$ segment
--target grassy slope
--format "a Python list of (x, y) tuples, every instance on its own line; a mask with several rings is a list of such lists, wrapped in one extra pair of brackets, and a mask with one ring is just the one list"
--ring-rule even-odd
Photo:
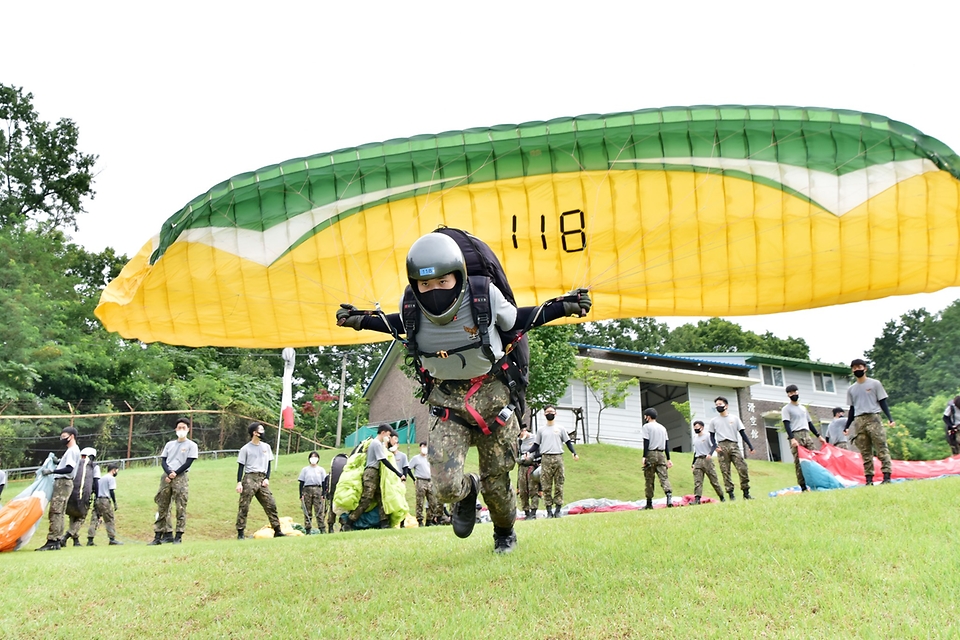
[[(873, 637), (948, 636), (960, 631), (951, 603), (957, 601), (959, 561), (950, 550), (960, 523), (956, 502), (959, 478), (680, 509), (580, 516), (518, 524), (519, 551), (506, 557), (493, 557), (490, 525), (480, 525), (472, 538), (458, 541), (448, 527), (245, 542), (230, 541), (236, 505), (234, 461), (199, 461), (191, 475), (191, 513), (185, 545), (147, 548), (157, 471), (128, 469), (119, 476), (119, 530), (126, 546), (70, 549), (55, 553), (16, 553), (0, 555), (0, 625), (5, 637), (71, 637), (101, 635), (157, 637), (441, 637), (675, 637), (712, 636)], [(604, 497), (632, 500), (639, 498), (637, 452), (608, 446), (584, 446), (580, 463), (567, 462), (567, 498)], [(296, 476), (306, 456), (282, 457), (274, 488), (284, 515), (297, 515)], [(792, 466), (753, 462), (751, 466), (756, 496), (793, 483)], [(689, 456), (679, 455), (671, 476), (677, 495), (690, 491)], [(43, 543), (44, 520), (30, 548)], [(3, 495), (9, 499), (20, 489), (11, 485)]]

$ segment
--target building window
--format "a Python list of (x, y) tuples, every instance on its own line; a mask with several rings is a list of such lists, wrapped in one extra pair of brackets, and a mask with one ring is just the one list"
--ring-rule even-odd
[(784, 387), (783, 374), (783, 369), (780, 367), (765, 365), (761, 365), (762, 379), (764, 385), (780, 387)]
[(813, 372), (814, 387), (816, 391), (821, 391), (829, 393), (835, 393), (835, 388), (833, 378), (831, 373)]

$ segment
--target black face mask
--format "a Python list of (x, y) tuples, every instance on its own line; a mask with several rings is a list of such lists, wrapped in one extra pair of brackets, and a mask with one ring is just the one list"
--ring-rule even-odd
[(456, 300), (459, 294), (459, 286), (452, 289), (433, 289), (426, 292), (422, 292), (418, 294), (421, 303), (426, 311), (434, 315), (440, 315), (447, 311)]
[(702, 428), (695, 428), (694, 430), (696, 434), (700, 434), (702, 432)]
[(554, 413), (545, 413), (545, 417), (547, 421), (551, 421), (555, 420), (556, 414)]
[(717, 413), (721, 413), (725, 411), (727, 407), (723, 405), (716, 406)]
[(794, 402), (798, 401), (799, 400), (799, 396), (798, 394), (795, 394), (788, 396), (791, 401)]
[(864, 377), (865, 373), (865, 370), (857, 370), (853, 372), (856, 378), (860, 378)]

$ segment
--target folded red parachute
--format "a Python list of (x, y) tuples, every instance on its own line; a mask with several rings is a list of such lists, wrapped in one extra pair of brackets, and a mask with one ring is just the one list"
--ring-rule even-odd
[[(798, 450), (801, 461), (806, 460), (817, 463), (833, 475), (842, 483), (848, 486), (865, 484), (862, 456), (857, 451), (849, 451), (826, 444), (818, 451), (813, 451), (800, 446)], [(939, 460), (929, 461), (911, 461), (891, 460), (891, 479), (925, 479), (939, 477), (945, 475), (960, 475), (960, 455)], [(879, 481), (882, 477), (880, 460), (873, 457), (875, 481)]]

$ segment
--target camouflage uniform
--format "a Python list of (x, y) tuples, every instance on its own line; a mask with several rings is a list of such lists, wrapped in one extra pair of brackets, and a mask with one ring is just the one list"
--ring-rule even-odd
[(315, 514), (318, 526), (322, 528), (322, 524), (324, 509), (324, 502), (322, 492), (322, 487), (318, 485), (303, 486), (302, 504), (305, 518), (305, 528), (308, 532), (311, 530), (312, 516)]
[(379, 514), (379, 519), (382, 523), (386, 518), (382, 506), (380, 487), (380, 464), (376, 467), (369, 467), (365, 468), (362, 476), (362, 493), (357, 507), (348, 516), (351, 522), (355, 522), (369, 509), (372, 504), (376, 503)]
[[(67, 530), (67, 536), (70, 537), (77, 538), (83, 526), (87, 516), (93, 510), (89, 508), (85, 511), (83, 516), (77, 516), (69, 515), (69, 526)], [(91, 521), (95, 520), (96, 516), (91, 513)]]
[[(809, 429), (803, 429), (792, 432), (793, 438), (799, 445), (809, 450), (819, 450), (819, 440), (813, 437)], [(791, 440), (790, 446), (794, 461), (796, 477), (799, 485), (804, 486), (806, 485), (803, 475), (797, 447)]]
[(672, 490), (669, 479), (667, 469), (667, 461), (664, 451), (653, 450), (647, 452), (645, 464), (643, 468), (645, 480), (645, 496), (647, 500), (652, 500), (654, 493), (654, 477), (657, 476), (663, 489), (666, 494), (672, 494)]
[(718, 496), (723, 497), (723, 490), (719, 482), (711, 456), (699, 456), (694, 459), (693, 467), (694, 485), (694, 495), (698, 497), (702, 497), (704, 475), (706, 475)]
[(730, 440), (723, 440), (718, 443), (717, 452), (721, 471), (724, 481), (724, 485), (728, 494), (734, 492), (734, 487), (731, 476), (730, 467), (732, 461), (736, 469), (739, 476), (741, 488), (744, 494), (749, 493), (749, 475), (747, 466), (742, 456), (738, 443)]
[(541, 458), (541, 472), (540, 485), (543, 495), (545, 508), (550, 509), (551, 505), (560, 506), (563, 504), (563, 490), (565, 478), (563, 456), (562, 454), (544, 454)]
[(881, 471), (886, 474), (891, 473), (891, 460), (886, 438), (886, 433), (878, 413), (857, 415), (854, 420), (854, 424), (857, 434), (854, 441), (862, 456), (865, 475), (874, 476), (873, 450), (876, 450), (877, 457), (881, 460)]
[(533, 473), (537, 467), (536, 463), (529, 465), (521, 465), (518, 474), (518, 493), (522, 511), (534, 510), (535, 511), (539, 509), (539, 502), (540, 482), (533, 477)]
[[(516, 518), (516, 498), (509, 474), (516, 465), (519, 424), (515, 413), (502, 426), (493, 421), (503, 407), (510, 402), (509, 390), (496, 378), (487, 378), (479, 389), (470, 399), (470, 404), (483, 418), (491, 430), (491, 435), (484, 435), (478, 427), (468, 427), (455, 421), (431, 418), (428, 457), (431, 464), (432, 482), (439, 501), (446, 503), (458, 502), (468, 494), (470, 488), (464, 474), (464, 463), (468, 448), (472, 445), (477, 445), (479, 457), (481, 491), (494, 525), (503, 529), (512, 529)], [(470, 381), (445, 381), (437, 383), (429, 397), (429, 404), (447, 408), (460, 419), (472, 425), (477, 424), (464, 407), (464, 397), (473, 385)]]
[(427, 503), (426, 513), (428, 521), (438, 522), (442, 515), (442, 506), (438, 501), (432, 485), (432, 480), (415, 478), (416, 498), (416, 509), (415, 514), (418, 522), (424, 522), (424, 503), (425, 499)]
[(263, 508), (272, 527), (277, 530), (280, 525), (276, 503), (268, 487), (261, 486), (266, 477), (266, 473), (245, 473), (242, 479), (242, 490), (239, 501), (238, 515), (236, 522), (236, 530), (246, 529), (247, 517), (251, 501), (255, 496)]
[(94, 538), (97, 530), (102, 519), (110, 539), (114, 539), (116, 535), (114, 509), (110, 498), (106, 497), (98, 497), (95, 502), (88, 530), (88, 538)]
[(73, 480), (66, 477), (55, 478), (48, 514), (49, 525), (47, 541), (58, 541), (64, 536), (64, 515), (67, 502), (73, 490)]
[(155, 521), (155, 533), (171, 533), (169, 514), (171, 499), (175, 502), (177, 519), (176, 524), (176, 532), (184, 533), (185, 529), (189, 491), (188, 473), (176, 476), (170, 483), (165, 481), (166, 476), (161, 477), (160, 486), (155, 498), (158, 509), (158, 515)]

